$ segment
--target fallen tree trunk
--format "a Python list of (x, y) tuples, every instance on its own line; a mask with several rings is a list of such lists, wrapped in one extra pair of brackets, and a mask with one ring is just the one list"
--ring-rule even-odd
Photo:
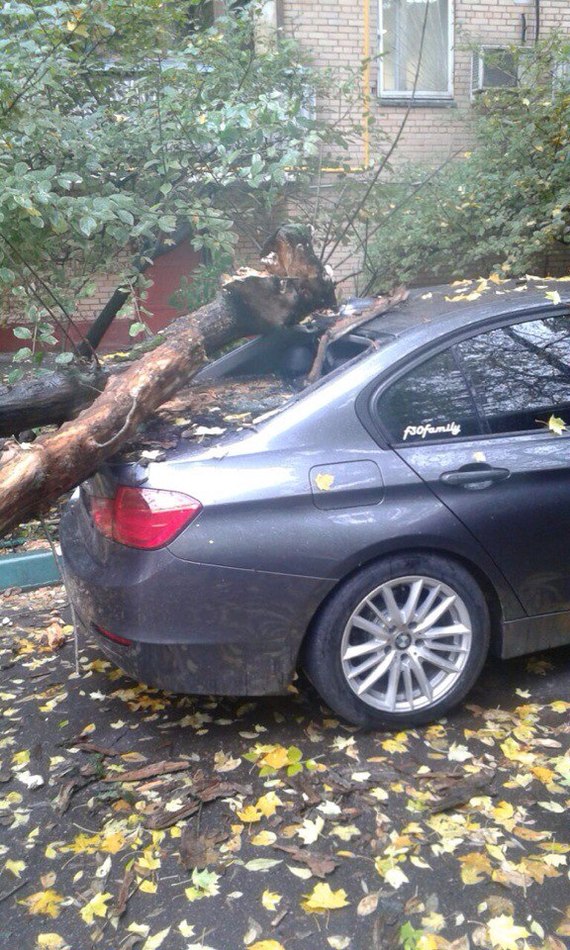
[[(267, 242), (262, 251), (263, 272), (243, 267), (238, 274), (225, 280), (223, 296), (215, 302), (214, 307), (222, 306), (224, 295), (234, 309), (234, 319), (243, 321), (242, 334), (260, 333), (295, 322), (316, 307), (335, 305), (333, 287), (304, 233), (296, 226), (284, 226)], [(84, 359), (64, 370), (58, 370), (25, 380), (12, 387), (0, 387), (0, 437), (15, 436), (32, 428), (62, 423), (76, 417), (80, 410), (95, 400), (105, 387), (109, 373), (94, 361), (86, 362), (86, 356), (103, 334), (102, 315), (116, 314), (116, 291), (93, 325), (98, 331), (90, 330)], [(187, 328), (189, 318), (208, 326), (204, 342), (206, 355), (210, 356), (228, 340), (218, 342), (215, 336), (209, 341), (212, 308), (206, 306), (190, 317), (186, 315), (174, 322), (163, 336), (173, 338)], [(134, 345), (132, 356), (137, 359), (144, 353), (155, 349), (161, 338), (156, 337), (146, 343)]]
[(65, 423), (58, 432), (40, 437), (33, 444), (22, 446), (14, 442), (6, 444), (0, 462), (0, 536), (83, 481), (135, 434), (138, 425), (201, 368), (208, 354), (245, 335), (262, 332), (297, 322), (315, 309), (335, 306), (335, 299), (332, 281), (315, 255), (308, 239), (297, 227), (282, 227), (265, 246), (261, 270), (243, 269), (223, 282), (223, 289), (214, 301), (190, 315), (179, 319), (170, 326), (161, 345), (108, 381), (102, 393), (73, 420)]

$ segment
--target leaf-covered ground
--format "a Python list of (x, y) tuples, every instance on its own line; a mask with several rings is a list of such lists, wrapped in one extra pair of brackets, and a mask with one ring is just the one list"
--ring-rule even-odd
[(397, 734), (365, 734), (336, 720), (304, 682), (286, 698), (258, 700), (178, 697), (143, 687), (124, 677), (90, 644), (81, 646), (79, 677), (74, 672), (74, 650), (62, 588), (0, 597), (0, 947), (4, 950), (86, 950), (93, 945), (104, 950), (199, 950), (357, 948), (361, 950), (466, 950), (470, 947), (563, 950), (570, 945), (570, 648), (505, 663), (491, 662), (466, 706), (446, 722)]

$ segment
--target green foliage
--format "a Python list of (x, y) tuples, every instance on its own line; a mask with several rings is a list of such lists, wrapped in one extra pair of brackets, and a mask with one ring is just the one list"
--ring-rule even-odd
[(399, 936), (399, 943), (403, 948), (403, 950), (416, 950), (419, 940), (423, 933), (423, 931), (416, 929), (408, 920), (400, 927)]
[(433, 174), (433, 167), (412, 168), (399, 177), (399, 184), (380, 187), (367, 212), (373, 236), (368, 248), (368, 270), (374, 289), (381, 289), (425, 275), (446, 279), (496, 271), (502, 276), (516, 276), (547, 266), (548, 255), (562, 244), (570, 244), (570, 85), (560, 66), (570, 62), (570, 47), (551, 39), (534, 50), (518, 51), (520, 82), (518, 88), (483, 93), (474, 105), (475, 117), (472, 149)]
[(169, 301), (170, 305), (178, 309), (192, 311), (204, 305), (213, 300), (219, 288), (221, 276), (231, 268), (232, 258), (229, 253), (221, 252), (214, 255), (209, 263), (202, 263), (195, 269), (191, 277), (182, 276), (179, 289)]
[[(120, 0), (53, 2), (8, 0), (0, 7), (0, 291), (16, 292), (21, 310), (40, 304), (44, 323), (71, 311), (97, 271), (118, 270), (118, 254), (149, 256), (157, 244), (175, 240), (183, 227), (190, 228), (193, 247), (218, 261), (232, 255), (240, 228), (263, 231), (267, 217), (292, 181), (308, 181), (319, 153), (339, 137), (317, 122), (306, 107), (321, 82), (293, 41), (259, 44), (256, 40), (256, 2), (237, 9), (209, 24), (199, 0)], [(122, 277), (132, 285), (135, 269), (126, 269)]]

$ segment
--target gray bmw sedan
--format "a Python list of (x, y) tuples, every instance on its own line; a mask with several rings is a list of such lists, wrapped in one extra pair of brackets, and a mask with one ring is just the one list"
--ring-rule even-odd
[(200, 376), (211, 386), (257, 374), (282, 379), (289, 398), (252, 425), (228, 425), (225, 432), (197, 429), (194, 443), (184, 439), (157, 458), (119, 455), (84, 484), (62, 519), (61, 535), (66, 581), (77, 617), (116, 664), (136, 679), (177, 692), (258, 695), (286, 692), (297, 667), (301, 664), (323, 699), (345, 720), (371, 728), (422, 724), (444, 714), (464, 698), (479, 675), (489, 651), (504, 658), (570, 642), (570, 445), (563, 428), (570, 420), (570, 303), (563, 300), (568, 284), (537, 282), (492, 286), (473, 294), (454, 287), (414, 291), (406, 302), (330, 345), (323, 379), (304, 390), (298, 385), (311, 365), (317, 335), (303, 325), (248, 342), (207, 367)]

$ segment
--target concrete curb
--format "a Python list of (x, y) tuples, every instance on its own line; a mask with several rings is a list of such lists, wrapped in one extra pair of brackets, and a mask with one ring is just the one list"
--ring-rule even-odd
[(0, 555), (0, 591), (13, 587), (24, 589), (31, 589), (60, 582), (61, 578), (52, 551), (33, 551), (16, 554)]

